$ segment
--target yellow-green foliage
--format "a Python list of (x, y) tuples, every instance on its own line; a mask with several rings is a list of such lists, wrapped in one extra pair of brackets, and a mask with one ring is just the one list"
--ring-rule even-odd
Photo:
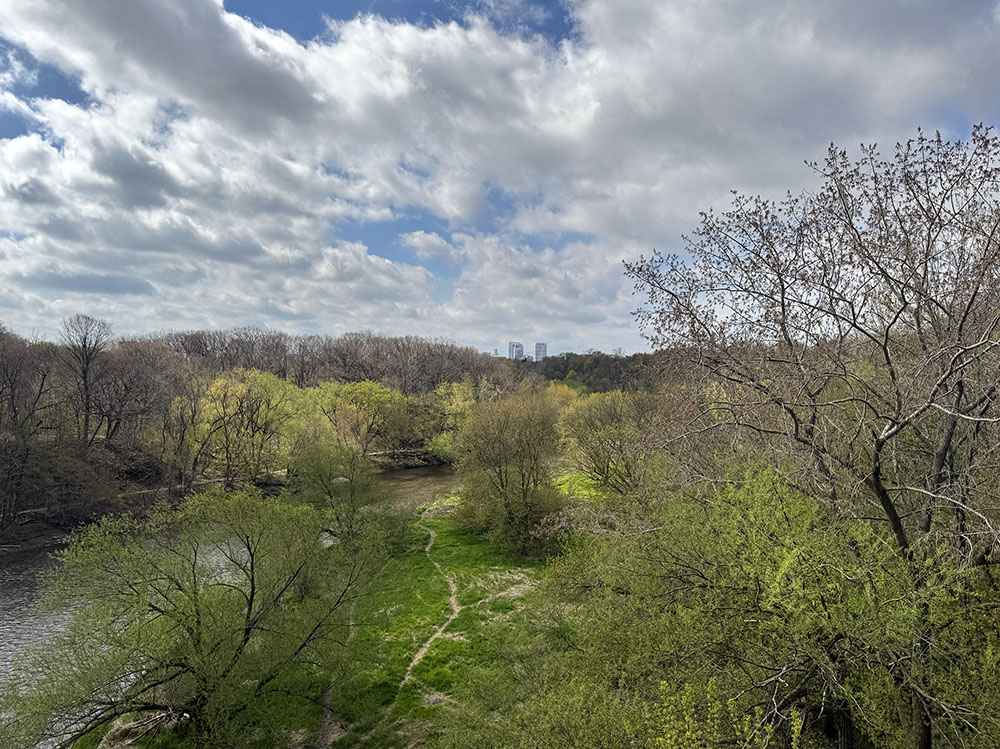
[(212, 466), (223, 474), (229, 486), (239, 479), (249, 479), (277, 470), (287, 464), (288, 426), (292, 423), (298, 406), (297, 387), (269, 373), (252, 370), (235, 369), (222, 375), (211, 384), (203, 397), (201, 406), (202, 420), (197, 429), (203, 440), (209, 440)]
[(476, 389), (470, 376), (460, 382), (440, 384), (433, 393), (438, 408), (444, 413), (442, 429), (427, 442), (427, 448), (444, 459), (452, 461), (455, 457), (455, 437), (470, 412), (476, 403)]
[(801, 715), (795, 710), (791, 711), (789, 721), (791, 728), (787, 741), (776, 741), (775, 725), (765, 720), (763, 711), (759, 706), (750, 712), (741, 711), (734, 700), (725, 701), (719, 696), (716, 679), (710, 679), (703, 694), (688, 684), (679, 691), (672, 690), (666, 683), (661, 683), (659, 699), (644, 705), (641, 714), (643, 720), (632, 739), (633, 745), (655, 749), (685, 749), (730, 745), (746, 749), (768, 749), (780, 744), (788, 749), (801, 749)]
[(658, 419), (658, 406), (655, 394), (613, 391), (604, 393), (597, 393), (576, 399), (568, 409), (562, 421), (561, 429), (568, 444), (570, 458), (579, 470), (601, 486), (623, 495), (635, 490), (645, 482), (655, 452), (652, 431)]
[(186, 747), (249, 746), (257, 738), (272, 746), (268, 731), (281, 727), (291, 709), (308, 703), (307, 695), (321, 688), (338, 652), (333, 644), (347, 633), (346, 611), (381, 557), (378, 532), (350, 544), (321, 544), (322, 515), (312, 507), (244, 492), (216, 492), (189, 497), (177, 510), (162, 506), (150, 518), (108, 517), (73, 536), (53, 576), (52, 605), (72, 611), (65, 633), (26, 655), (20, 681), (4, 684), (0, 705), (5, 721), (0, 730), (0, 746), (29, 746), (46, 737), (64, 740), (96, 733), (122, 715), (142, 716), (151, 730), (161, 723), (173, 730)]
[[(542, 591), (549, 605), (536, 615), (548, 646), (524, 652), (515, 661), (517, 674), (535, 674), (529, 691), (515, 693), (510, 702), (531, 702), (532, 725), (494, 715), (482, 721), (497, 724), (497, 746), (534, 746), (546, 729), (558, 730), (560, 716), (547, 712), (567, 707), (567, 677), (607, 711), (602, 720), (627, 732), (633, 746), (829, 747), (834, 723), (850, 726), (874, 746), (908, 749), (908, 683), (920, 683), (952, 708), (977, 717), (976, 727), (941, 720), (938, 731), (968, 746), (995, 746), (1000, 735), (996, 723), (1000, 694), (989, 674), (997, 666), (1000, 644), (990, 604), (993, 594), (979, 571), (965, 571), (949, 560), (951, 549), (925, 550), (934, 560), (912, 565), (900, 557), (882, 528), (861, 520), (843, 519), (787, 484), (776, 472), (763, 466), (734, 468), (724, 484), (694, 488), (665, 498), (660, 504), (614, 505), (614, 528), (570, 540), (565, 555), (552, 562)], [(909, 664), (922, 638), (934, 646), (919, 672)], [(575, 746), (572, 741), (553, 740), (551, 746)]]
[(298, 499), (324, 510), (327, 520), (327, 529), (338, 543), (353, 543), (372, 522), (370, 516), (373, 505), (385, 504), (390, 494), (379, 480), (375, 464), (364, 456), (359, 449), (353, 446), (334, 443), (316, 443), (307, 447), (293, 462), (290, 468), (290, 489)]
[(365, 381), (353, 383), (326, 382), (311, 391), (311, 400), (318, 413), (324, 416), (333, 429), (333, 433), (340, 441), (357, 446), (365, 456), (375, 451), (392, 447), (404, 428), (406, 417), (406, 399), (401, 393), (378, 383)]
[(429, 396), (406, 396), (390, 387), (370, 381), (346, 383), (327, 381), (316, 387), (302, 389), (269, 373), (254, 370), (234, 369), (212, 378), (192, 373), (184, 379), (184, 392), (175, 398), (160, 427), (147, 430), (145, 438), (150, 449), (162, 457), (183, 493), (204, 477), (219, 477), (230, 487), (283, 471), (314, 444), (349, 446), (358, 449), (363, 456), (431, 443), (441, 428), (445, 430), (439, 440), (445, 442), (466, 408), (464, 401), (470, 386), (455, 385), (452, 400)]
[(503, 400), (479, 403), (469, 412), (456, 439), (455, 450), (458, 460), (458, 469), (464, 485), (460, 514), (470, 525), (489, 532), (494, 538), (526, 551), (531, 539), (531, 534), (540, 519), (559, 504), (558, 492), (552, 484), (553, 464), (558, 452), (557, 424), (561, 404), (559, 398), (543, 390), (535, 392), (520, 392)]
[(562, 474), (554, 479), (554, 484), (558, 490), (569, 496), (594, 501), (604, 498), (605, 492), (597, 482), (587, 474), (581, 471)]

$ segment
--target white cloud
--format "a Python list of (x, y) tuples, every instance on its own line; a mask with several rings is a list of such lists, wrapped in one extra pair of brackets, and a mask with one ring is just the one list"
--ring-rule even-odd
[[(998, 14), (995, 2), (871, 2), (861, 11), (830, 0), (708, 4), (694, 0), (580, 0), (554, 8), (520, 0), (481, 0), (466, 22), (421, 26), (369, 16), (329, 24), (329, 33), (308, 43), (225, 12), (219, 0), (50, 0), (0, 5), (0, 28), (6, 39), (78, 79), (89, 98), (83, 105), (2, 91), (0, 107), (30, 120), (31, 134), (0, 141), (0, 230), (12, 235), (0, 241), (0, 318), (17, 329), (54, 329), (60, 316), (82, 310), (107, 317), (124, 330), (255, 322), (293, 330), (377, 329), (439, 335), (490, 348), (517, 331), (572, 348), (642, 346), (628, 315), (635, 303), (619, 262), (656, 246), (667, 250), (697, 221), (697, 211), (726, 201), (729, 188), (774, 192), (810, 181), (801, 159), (821, 156), (826, 143), (905, 139), (918, 124), (963, 134), (969, 123), (997, 117)], [(440, 280), (422, 267), (376, 257), (362, 244), (337, 238), (348, 223), (369, 230), (382, 222), (430, 215), (436, 225), (399, 235), (419, 260), (445, 260), (455, 272)], [(577, 35), (559, 44), (519, 33), (518, 16), (570, 12)], [(32, 70), (12, 52), (0, 66), (0, 88), (31, 83)], [(560, 231), (589, 237), (568, 244)], [(451, 299), (440, 299), (440, 285), (454, 289)]]
[(20, 56), (14, 50), (8, 49), (0, 52), (0, 90), (9, 89), (16, 86), (33, 85), (37, 82), (37, 71), (31, 66), (25, 63)]
[(463, 259), (464, 255), (459, 249), (453, 246), (446, 240), (436, 233), (419, 230), (400, 235), (400, 240), (402, 244), (414, 250), (417, 257), (427, 259), (438, 258), (452, 264), (457, 264)]

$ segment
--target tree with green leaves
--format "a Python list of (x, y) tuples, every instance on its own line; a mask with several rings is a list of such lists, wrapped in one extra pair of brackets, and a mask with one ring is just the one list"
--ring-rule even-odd
[(50, 596), (54, 608), (73, 612), (64, 634), (29, 653), (2, 692), (0, 711), (6, 718), (0, 730), (0, 746), (31, 746), (43, 739), (67, 747), (80, 738), (99, 734), (116, 721), (130, 719), (139, 734), (167, 728), (196, 748), (242, 745), (249, 732), (269, 731), (268, 721), (279, 717), (292, 701), (314, 701), (325, 687), (324, 678), (349, 625), (345, 614), (377, 567), (382, 554), (378, 534), (367, 538), (359, 533), (354, 544), (321, 544), (324, 518), (314, 507), (238, 492), (202, 494), (189, 498), (178, 509), (160, 508), (147, 520), (123, 516), (109, 517), (76, 533), (60, 556)]
[[(952, 565), (973, 572), (958, 587), (967, 589), (976, 578), (991, 586), (1000, 540), (997, 527), (1000, 355), (1000, 139), (989, 128), (977, 127), (965, 143), (919, 133), (887, 158), (867, 146), (856, 161), (832, 145), (825, 161), (812, 167), (821, 180), (819, 189), (777, 201), (737, 195), (729, 212), (704, 214), (682, 257), (657, 254), (627, 266), (648, 303), (639, 316), (651, 341), (660, 346), (679, 345), (694, 353), (705, 374), (702, 426), (721, 427), (736, 450), (766, 452), (794, 485), (837, 516), (869, 520), (897, 551), (892, 573), (909, 584), (908, 598), (927, 602), (925, 590)], [(908, 622), (913, 653), (894, 662), (892, 675), (909, 698), (902, 717), (910, 733), (901, 746), (928, 749), (935, 743), (960, 741), (987, 717), (947, 698), (931, 677), (950, 635), (926, 605)]]
[(316, 443), (310, 446), (293, 463), (290, 470), (291, 489), (298, 498), (322, 509), (328, 519), (326, 531), (337, 543), (356, 543), (372, 521), (369, 511), (375, 506), (384, 504), (390, 495), (379, 478), (377, 466), (356, 447), (337, 443), (329, 444)]
[(561, 411), (561, 401), (545, 390), (521, 392), (501, 400), (479, 403), (469, 411), (455, 439), (458, 472), (464, 484), (460, 513), (472, 524), (487, 531), (493, 537), (513, 546), (521, 553), (526, 553), (531, 543), (531, 534), (541, 518), (559, 504), (558, 494), (552, 484), (554, 464), (559, 448), (557, 425)]
[(438, 411), (442, 414), (441, 427), (427, 442), (428, 449), (444, 460), (451, 461), (455, 456), (454, 452), (455, 438), (468, 414), (477, 402), (475, 385), (471, 377), (466, 377), (461, 382), (443, 383), (436, 387), (433, 394)]
[(227, 487), (234, 487), (238, 481), (252, 481), (262, 475), (277, 470), (284, 462), (288, 440), (286, 430), (293, 421), (297, 406), (298, 392), (294, 385), (269, 373), (256, 370), (234, 369), (218, 377), (205, 393), (200, 430), (210, 438), (211, 452), (214, 466), (222, 473)]
[(213, 438), (217, 429), (205, 428), (206, 393), (212, 384), (211, 376), (196, 365), (185, 363), (176, 372), (176, 390), (168, 405), (161, 414), (157, 426), (149, 429), (146, 440), (148, 448), (165, 467), (168, 486), (180, 496), (186, 495), (199, 480), (203, 478), (211, 463)]
[[(530, 625), (499, 625), (491, 646), (498, 656), (474, 670), (458, 690), (441, 746), (467, 746), (473, 725), (482, 743), (499, 747), (629, 746), (656, 749), (696, 746), (799, 747), (817, 749), (908, 748), (911, 735), (909, 685), (897, 675), (900, 663), (923, 657), (923, 675), (939, 702), (953, 711), (949, 745), (986, 749), (1000, 742), (1000, 690), (990, 675), (1000, 651), (991, 591), (978, 574), (955, 564), (942, 548), (934, 576), (914, 596), (911, 578), (900, 575), (893, 543), (865, 520), (836, 517), (764, 464), (733, 466), (724, 478), (660, 496), (660, 502), (613, 503), (601, 526), (571, 537), (562, 556), (550, 562), (533, 604)], [(936, 626), (935, 654), (914, 651), (912, 627), (924, 617)]]
[(386, 449), (393, 446), (403, 429), (406, 416), (406, 400), (402, 393), (372, 381), (345, 383), (327, 382), (314, 389), (312, 396), (319, 411), (327, 420), (341, 441), (356, 446), (365, 457), (379, 448)]
[(599, 485), (623, 495), (636, 490), (643, 484), (652, 459), (656, 451), (653, 429), (657, 421), (659, 401), (655, 394), (645, 391), (629, 392), (611, 391), (584, 396), (570, 409), (564, 418), (562, 428), (570, 443), (571, 454), (579, 469)]

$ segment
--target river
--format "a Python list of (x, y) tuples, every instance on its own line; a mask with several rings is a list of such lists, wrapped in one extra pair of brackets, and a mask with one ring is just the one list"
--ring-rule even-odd
[[(40, 597), (43, 572), (53, 564), (52, 553), (61, 547), (57, 538), (48, 543), (37, 544), (28, 549), (15, 551), (0, 549), (0, 681), (9, 670), (17, 652), (28, 645), (44, 641), (58, 633), (66, 618), (57, 614), (44, 614), (37, 611)], [(460, 487), (454, 472), (450, 467), (422, 467), (383, 473), (380, 479), (393, 490), (400, 505), (408, 511), (452, 494)]]
[(11, 551), (0, 550), (0, 676), (8, 672), (16, 652), (27, 645), (44, 640), (58, 632), (64, 618), (57, 615), (45, 614), (36, 611), (41, 592), (41, 573), (55, 563), (50, 554), (62, 547), (57, 538), (45, 543), (38, 543), (25, 550)]

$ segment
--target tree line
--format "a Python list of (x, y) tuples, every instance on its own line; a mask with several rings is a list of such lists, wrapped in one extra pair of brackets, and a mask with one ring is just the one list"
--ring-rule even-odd
[(628, 355), (591, 350), (584, 353), (566, 352), (548, 356), (537, 362), (522, 362), (525, 367), (549, 380), (561, 381), (572, 387), (592, 392), (605, 392), (618, 389), (638, 389), (651, 390), (656, 388), (659, 355), (647, 353), (639, 353)]
[[(301, 420), (302, 406), (296, 392), (345, 385), (354, 403), (375, 407), (376, 393), (395, 392), (393, 423), (358, 425), (353, 436), (371, 450), (379, 428), (394, 430), (392, 438), (378, 438), (382, 450), (422, 449), (442, 431), (436, 423), (445, 418), (441, 399), (432, 395), (440, 385), (468, 380), (491, 399), (513, 391), (523, 379), (541, 376), (600, 391), (639, 372), (634, 361), (593, 352), (580, 361), (572, 353), (550, 358), (535, 368), (442, 341), (409, 337), (386, 337), (363, 332), (339, 336), (295, 336), (251, 326), (217, 331), (189, 331), (127, 339), (117, 338), (108, 322), (82, 314), (65, 319), (57, 343), (29, 341), (0, 325), (0, 534), (19, 520), (43, 518), (67, 526), (112, 507), (117, 494), (164, 487), (181, 496), (218, 468), (227, 487), (278, 471), (287, 427)], [(328, 402), (315, 404), (324, 419), (347, 418), (332, 413)], [(576, 362), (583, 376), (554, 366), (559, 362)]]
[(509, 363), (446, 342), (358, 333), (338, 337), (291, 335), (249, 327), (224, 331), (175, 333), (131, 339), (116, 338), (108, 322), (85, 315), (64, 319), (58, 343), (30, 341), (0, 326), (0, 533), (19, 521), (42, 518), (67, 526), (116, 506), (118, 495), (160, 488), (182, 496), (210, 474), (232, 488), (284, 469), (297, 437), (289, 436), (315, 413), (335, 427), (342, 427), (366, 452), (420, 447), (437, 432), (436, 421), (445, 417), (433, 391), (441, 384), (468, 378), (496, 396), (512, 389), (527, 375)]

